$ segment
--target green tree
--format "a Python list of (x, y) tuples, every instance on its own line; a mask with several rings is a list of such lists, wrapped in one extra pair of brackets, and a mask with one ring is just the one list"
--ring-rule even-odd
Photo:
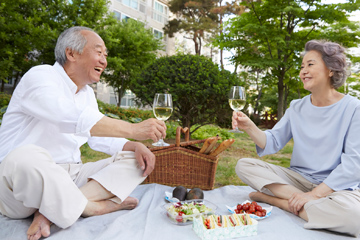
[(162, 49), (163, 45), (161, 39), (157, 39), (154, 35), (151, 30), (146, 28), (144, 23), (131, 19), (120, 21), (118, 21), (114, 24), (108, 27), (99, 34), (103, 37), (109, 52), (108, 63), (107, 70), (104, 75), (104, 81), (114, 88), (117, 94), (117, 105), (120, 106), (120, 101), (124, 94), (126, 89), (129, 89), (130, 80), (136, 77), (137, 74), (148, 64), (156, 58), (157, 51)]
[(325, 39), (340, 43), (346, 47), (356, 47), (360, 41), (356, 36), (360, 36), (359, 25), (348, 20), (348, 13), (359, 9), (360, 5), (360, 0), (350, 0), (346, 3), (330, 4), (322, 4), (320, 0), (304, 0), (300, 1), (290, 0), (272, 0), (260, 1), (246, 0), (241, 3), (249, 10), (241, 15), (230, 20), (224, 32), (217, 40), (215, 45), (222, 49), (233, 50), (236, 54), (230, 59), (233, 63), (256, 69), (269, 69), (272, 76), (267, 78), (270, 84), (276, 86), (277, 104), (276, 110), (279, 120), (283, 115), (284, 111), (291, 99), (287, 99), (286, 96), (290, 97), (292, 95), (286, 93), (294, 92), (298, 86), (294, 81), (294, 74), (289, 72), (296, 66), (300, 64), (300, 53), (303, 49), (306, 42), (312, 39)]
[(185, 36), (183, 37), (193, 40), (196, 54), (201, 56), (201, 50), (204, 39), (205, 32), (212, 33), (218, 26), (218, 19), (217, 14), (213, 13), (212, 10), (216, 6), (217, 0), (196, 0), (192, 1), (188, 0), (171, 0), (169, 3), (169, 8), (172, 13), (176, 14), (177, 18), (170, 21), (168, 23), (164, 28), (165, 33), (172, 37), (174, 36), (174, 33), (181, 32), (185, 32)]
[(41, 54), (42, 44), (45, 42), (49, 42), (54, 35), (55, 31), (51, 29), (48, 23), (43, 20), (48, 13), (47, 7), (51, 13), (54, 8), (60, 9), (62, 4), (56, 5), (49, 0), (42, 1), (38, 0), (27, 1), (25, 0), (14, 1), (10, 0), (1, 1), (0, 8), (0, 27), (1, 31), (0, 36), (0, 66), (1, 70), (0, 75), (0, 80), (2, 84), (1, 89), (2, 93), (4, 90), (4, 83), (15, 77), (16, 82), (20, 78), (23, 72), (27, 71), (30, 67), (39, 63), (39, 55)]
[[(152, 106), (155, 93), (162, 92), (172, 93), (174, 109), (172, 118), (180, 120), (182, 127), (189, 127), (199, 123), (199, 127), (208, 124), (215, 123), (220, 125), (229, 127), (231, 123), (231, 117), (232, 111), (228, 103), (228, 93), (232, 85), (241, 85), (239, 78), (235, 75), (226, 70), (222, 70), (207, 57), (195, 55), (176, 55), (168, 57), (163, 57), (156, 59), (153, 63), (143, 70), (136, 80), (132, 82), (132, 91), (137, 95), (137, 100), (143, 104)], [(192, 132), (197, 131), (196, 127)]]
[(0, 80), (2, 84), (1, 91), (4, 91), (4, 83), (11, 79), (15, 79), (15, 85), (25, 72), (33, 66), (40, 64), (53, 64), (55, 60), (54, 54), (54, 50), (57, 38), (60, 33), (67, 28), (77, 25), (86, 26), (95, 29), (101, 29), (110, 24), (113, 18), (109, 16), (108, 5), (108, 0), (74, 0), (70, 1), (64, 0), (3, 0), (0, 4), (0, 42), (1, 46), (0, 53), (0, 66), (2, 70), (0, 74)]
[[(225, 2), (223, 5), (223, 0), (218, 0), (218, 6), (212, 9), (212, 13), (218, 14), (219, 22), (218, 34), (222, 35), (223, 31), (223, 19), (227, 16), (232, 15), (230, 14), (240, 15), (245, 11), (245, 7), (240, 5), (238, 0), (234, 0), (231, 2)], [(220, 49), (220, 65), (223, 70), (224, 68), (223, 49)]]
[(360, 99), (360, 72), (357, 72), (348, 77), (346, 83), (339, 89), (341, 90), (345, 93), (351, 95)]

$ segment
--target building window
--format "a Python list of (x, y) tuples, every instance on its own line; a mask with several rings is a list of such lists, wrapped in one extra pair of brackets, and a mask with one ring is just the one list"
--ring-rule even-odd
[(127, 6), (131, 7), (137, 10), (138, 10), (138, 0), (123, 0), (123, 4)]
[(167, 6), (166, 6), (159, 2), (155, 1), (154, 9), (159, 12), (165, 15), (167, 15)]
[(159, 22), (166, 24), (167, 21), (168, 7), (164, 5), (159, 2), (155, 1), (154, 4), (154, 6), (153, 19)]
[(5, 83), (5, 85), (10, 86), (14, 86), (14, 78), (10, 78), (12, 79), (9, 79), (7, 83)]
[(124, 15), (126, 14), (123, 14), (115, 10), (112, 12), (114, 12), (114, 16), (117, 20), (121, 21), (123, 20), (128, 21), (126, 20), (130, 18), (131, 17)]
[(146, 13), (146, 1), (145, 0), (141, 0), (140, 5), (139, 3), (139, 8), (140, 12), (145, 13)]
[(121, 13), (117, 11), (114, 10), (114, 16), (117, 20), (121, 20)]
[(121, 19), (126, 21), (127, 23), (127, 19), (131, 18), (130, 17), (123, 14), (122, 13)]
[(155, 29), (152, 31), (154, 32), (154, 36), (158, 39), (163, 39), (163, 32), (161, 31), (159, 31)]
[(121, 99), (121, 107), (126, 107), (124, 108), (132, 107), (136, 107), (135, 102), (134, 103), (133, 99), (135, 96), (130, 90), (126, 90), (125, 94)]

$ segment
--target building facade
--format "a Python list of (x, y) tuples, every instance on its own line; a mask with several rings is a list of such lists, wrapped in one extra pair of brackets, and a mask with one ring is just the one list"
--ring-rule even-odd
[[(171, 13), (168, 7), (167, 0), (111, 0), (110, 9), (114, 14), (116, 19), (121, 20), (131, 18), (143, 22), (147, 28), (151, 29), (155, 36), (162, 39), (164, 44), (164, 51), (159, 51), (159, 55), (165, 56), (164, 55), (170, 56), (179, 52), (191, 54), (195, 54), (194, 45), (193, 41), (188, 39), (181, 33), (176, 33), (174, 37), (170, 38), (165, 34), (163, 29), (168, 22), (170, 18), (174, 17)], [(106, 103), (117, 104), (115, 94), (112, 88), (103, 83), (99, 82), (94, 88), (97, 98)], [(121, 101), (121, 107), (127, 108), (128, 107), (137, 107), (132, 100), (135, 96), (131, 91), (127, 90), (125, 95)], [(205, 42), (202, 47), (202, 55), (212, 58), (214, 62), (218, 63), (218, 54), (216, 50), (210, 47), (205, 46)]]
[[(115, 18), (121, 21), (130, 18), (143, 22), (147, 28), (150, 28), (156, 37), (162, 39), (164, 44), (164, 51), (159, 51), (159, 55), (175, 55), (175, 47), (174, 38), (168, 38), (164, 33), (163, 29), (169, 18), (169, 9), (165, 0), (112, 0), (109, 8), (114, 14)], [(117, 104), (115, 93), (111, 87), (107, 86), (107, 84), (100, 82), (94, 88), (98, 99), (106, 103)], [(131, 91), (127, 90), (125, 96), (121, 100), (121, 107), (136, 107), (133, 101), (134, 95)]]

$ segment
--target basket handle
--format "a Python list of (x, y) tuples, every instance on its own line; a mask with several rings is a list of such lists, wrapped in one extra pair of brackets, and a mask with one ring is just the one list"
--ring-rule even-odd
[(179, 126), (178, 128), (177, 126), (176, 133), (176, 147), (180, 147), (181, 133), (184, 133), (185, 135), (185, 141), (188, 142), (189, 140), (189, 132), (190, 134), (189, 128), (185, 127), (186, 128), (183, 128)]

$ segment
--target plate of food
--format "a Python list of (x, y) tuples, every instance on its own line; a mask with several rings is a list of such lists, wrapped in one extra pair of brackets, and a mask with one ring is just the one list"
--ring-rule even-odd
[(247, 200), (247, 201), (244, 202), (231, 207), (227, 206), (229, 212), (232, 213), (241, 214), (245, 213), (250, 215), (250, 217), (257, 220), (261, 220), (266, 218), (270, 216), (271, 215), (272, 207), (273, 206), (267, 207), (263, 207), (256, 202), (255, 201), (251, 202)]
[(216, 205), (208, 201), (201, 199), (190, 200), (177, 202), (172, 202), (168, 203), (163, 206), (164, 210), (164, 213), (171, 222), (177, 225), (185, 225), (192, 224), (193, 218), (197, 216), (202, 216), (200, 215), (206, 216), (211, 214), (215, 214), (217, 207)]

